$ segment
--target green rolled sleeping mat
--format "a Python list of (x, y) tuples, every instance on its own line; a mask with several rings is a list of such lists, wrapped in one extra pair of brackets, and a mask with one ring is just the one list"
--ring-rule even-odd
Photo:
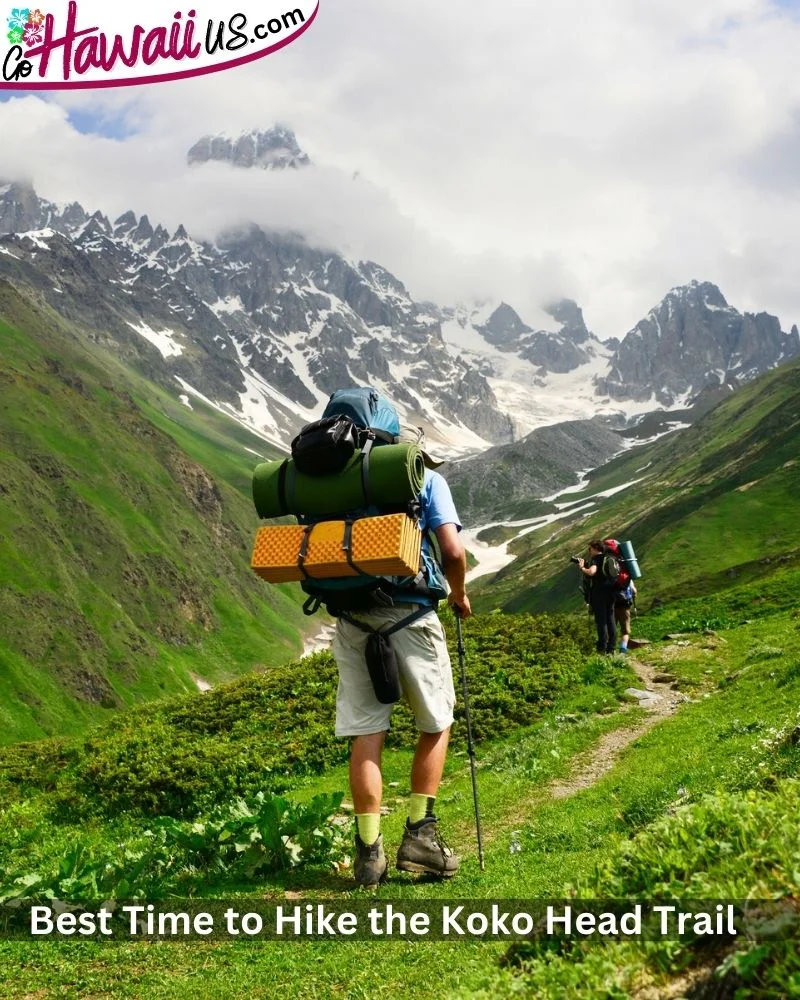
[(371, 448), (365, 470), (362, 452), (357, 451), (341, 472), (326, 476), (312, 476), (299, 472), (291, 459), (262, 463), (256, 467), (253, 479), (253, 499), (259, 518), (271, 518), (291, 514), (313, 515), (338, 514), (372, 505), (402, 504), (414, 500), (423, 487), (425, 470), (422, 451), (414, 444), (388, 444)]

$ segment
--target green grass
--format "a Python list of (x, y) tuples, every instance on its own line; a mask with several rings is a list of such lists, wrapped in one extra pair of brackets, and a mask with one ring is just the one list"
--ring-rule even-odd
[[(163, 702), (118, 714), (102, 728), (77, 738), (0, 749), (0, 804), (5, 792), (12, 798), (31, 790), (44, 790), (68, 812), (86, 815), (100, 808), (108, 815), (130, 808), (187, 816), (226, 794), (252, 794), (261, 789), (282, 793), (304, 775), (317, 774), (346, 759), (347, 744), (334, 738), (330, 723), (335, 701), (335, 666), (330, 653), (320, 653), (300, 661), (240, 680), (203, 695)], [(465, 641), (475, 689), (471, 703), (474, 734), (479, 739), (498, 738), (537, 720), (557, 699), (566, 695), (582, 677), (584, 655), (592, 648), (588, 623), (559, 616), (472, 619)], [(598, 679), (569, 697), (580, 700), (585, 712), (607, 707), (611, 679)], [(400, 746), (412, 745), (415, 731), (410, 713), (402, 706), (395, 715), (392, 739)], [(452, 620), (447, 620), (447, 629), (453, 642)]]
[[(546, 789), (552, 778), (565, 778), (604, 733), (638, 723), (641, 710), (608, 713), (630, 681), (626, 660), (588, 657), (574, 682), (530, 725), (479, 745), (479, 777), (486, 843), (487, 871), (481, 874), (475, 857), (471, 791), (462, 733), (455, 738), (438, 804), (449, 838), (466, 857), (454, 884), (424, 883), (398, 873), (378, 893), (381, 899), (513, 899), (561, 897), (570, 882), (584, 895), (647, 894), (660, 878), (675, 878), (678, 891), (745, 891), (760, 878), (753, 850), (772, 851), (771, 883), (796, 890), (790, 843), (783, 834), (800, 768), (800, 748), (791, 736), (800, 721), (800, 633), (793, 613), (785, 611), (724, 630), (718, 636), (690, 635), (686, 645), (656, 642), (643, 653), (654, 667), (673, 672), (689, 701), (671, 718), (634, 740), (597, 784), (567, 799), (551, 800)], [(617, 944), (579, 954), (546, 956), (514, 950), (512, 965), (500, 964), (507, 949), (501, 944), (326, 942), (252, 944), (224, 942), (181, 945), (3, 942), (0, 948), (6, 970), (5, 995), (51, 994), (68, 987), (76, 995), (212, 998), (220, 993), (269, 997), (277, 991), (300, 997), (488, 996), (629, 996), (633, 980), (665, 984), (690, 962), (709, 960), (690, 951)], [(7, 806), (0, 824), (0, 865), (46, 866), (66, 850), (79, 828), (48, 812), (49, 792), (31, 791)], [(253, 881), (201, 876), (196, 893), (207, 898), (283, 897), (289, 891), (303, 899), (349, 897), (348, 874), (303, 867)], [(386, 753), (384, 837), (390, 849), (399, 841), (408, 790), (409, 749), (398, 743)], [(775, 983), (794, 974), (791, 957), (776, 947), (749, 960), (756, 970), (746, 983), (747, 958), (729, 959), (744, 999), (774, 997)], [(142, 821), (131, 813), (110, 819), (88, 815), (79, 832), (98, 848), (136, 836)], [(346, 788), (346, 767), (332, 761), (319, 773), (295, 777), (296, 800)], [(202, 729), (208, 699), (195, 696), (185, 704)], [(727, 838), (741, 846), (732, 854), (714, 853), (714, 846)]]
[(156, 387), (147, 387), (148, 399), (137, 395), (137, 404), (151, 423), (173, 439), (185, 453), (211, 472), (216, 479), (227, 483), (247, 498), (251, 497), (253, 468), (260, 461), (267, 461), (282, 456), (278, 450), (259, 436), (227, 418), (201, 400), (195, 398), (191, 399), (191, 410)]

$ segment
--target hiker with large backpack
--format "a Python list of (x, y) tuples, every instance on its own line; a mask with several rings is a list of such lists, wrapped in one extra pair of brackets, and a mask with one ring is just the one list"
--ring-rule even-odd
[(594, 539), (588, 545), (589, 562), (577, 556), (577, 563), (582, 574), (591, 581), (587, 599), (595, 620), (597, 632), (597, 652), (603, 654), (615, 653), (616, 641), (616, 631), (614, 609), (616, 594), (616, 583), (619, 573), (619, 562), (606, 546), (602, 540)]
[[(321, 605), (338, 620), (331, 648), (339, 670), (335, 732), (338, 737), (352, 739), (349, 773), (356, 824), (354, 875), (357, 885), (374, 886), (385, 878), (388, 867), (380, 831), (382, 788), (382, 754), (394, 704), (404, 696), (415, 716), (419, 736), (411, 768), (409, 813), (395, 863), (399, 870), (449, 877), (456, 873), (461, 861), (442, 840), (434, 810), (447, 752), (455, 702), (452, 668), (442, 626), (435, 609), (445, 598), (462, 620), (472, 613), (465, 587), (466, 555), (459, 534), (461, 526), (448, 485), (434, 468), (442, 464), (427, 452), (421, 428), (402, 429), (394, 406), (373, 388), (339, 390), (332, 395), (321, 419), (303, 429), (292, 444), (292, 460), (260, 466), (254, 478), (254, 498), (261, 517), (304, 511), (298, 518), (304, 526), (298, 564), (303, 572), (302, 587), (309, 596), (305, 609), (310, 614)], [(416, 542), (419, 562), (415, 576), (385, 576), (365, 571), (357, 539), (370, 538), (380, 548), (379, 516), (399, 513), (404, 531), (422, 533)], [(315, 536), (340, 530), (338, 541), (327, 550), (343, 561), (344, 576), (314, 574), (311, 559)], [(407, 482), (410, 474), (416, 493), (400, 502), (394, 480)]]

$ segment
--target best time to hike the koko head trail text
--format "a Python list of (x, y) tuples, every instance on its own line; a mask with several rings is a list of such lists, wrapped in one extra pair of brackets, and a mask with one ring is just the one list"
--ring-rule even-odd
[(413, 913), (387, 902), (354, 912), (319, 904), (280, 906), (252, 913), (231, 906), (217, 914), (206, 912), (160, 911), (152, 904), (123, 905), (116, 911), (104, 908), (96, 912), (56, 912), (49, 906), (31, 906), (30, 934), (37, 937), (115, 936), (114, 919), (121, 936), (142, 937), (186, 937), (215, 935), (233, 938), (250, 938), (260, 935), (282, 938), (349, 937), (357, 934), (371, 938), (408, 937), (458, 938), (463, 937), (520, 938), (534, 934), (574, 936), (641, 937), (645, 932), (645, 921), (649, 916), (656, 922), (648, 924), (650, 935), (737, 936), (734, 904), (717, 904), (705, 910), (684, 910), (674, 904), (637, 904), (627, 911), (580, 910), (570, 905), (547, 905), (543, 922), (527, 910), (496, 904), (478, 910), (461, 903), (430, 903)]

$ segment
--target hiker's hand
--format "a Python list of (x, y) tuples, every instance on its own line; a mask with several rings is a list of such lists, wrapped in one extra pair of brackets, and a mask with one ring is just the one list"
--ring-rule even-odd
[(472, 615), (471, 605), (466, 593), (456, 596), (452, 592), (448, 597), (448, 603), (452, 608), (457, 617), (463, 620)]
[(585, 561), (583, 557), (577, 557), (577, 564), (582, 571), (585, 567)]

